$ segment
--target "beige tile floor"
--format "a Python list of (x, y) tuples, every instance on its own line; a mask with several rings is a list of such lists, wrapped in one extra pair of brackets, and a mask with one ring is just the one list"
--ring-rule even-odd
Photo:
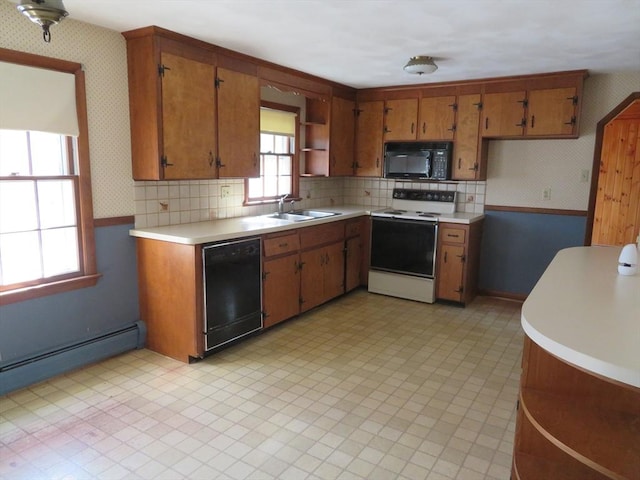
[(481, 297), (466, 308), (424, 304), (357, 291), (195, 364), (186, 365), (146, 350), (134, 351), (0, 398), (0, 478), (5, 479), (362, 479), (509, 479), (522, 339), (519, 304)]

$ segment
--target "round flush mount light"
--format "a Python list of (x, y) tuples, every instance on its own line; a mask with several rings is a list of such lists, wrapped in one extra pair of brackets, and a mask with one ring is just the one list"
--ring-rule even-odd
[(408, 73), (420, 75), (424, 74), (428, 74), (432, 73), (436, 71), (438, 67), (431, 56), (415, 56), (411, 57), (407, 64), (404, 66), (404, 70)]

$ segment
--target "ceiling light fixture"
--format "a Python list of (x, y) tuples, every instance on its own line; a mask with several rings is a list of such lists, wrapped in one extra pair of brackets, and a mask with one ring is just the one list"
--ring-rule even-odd
[(407, 64), (404, 66), (404, 70), (408, 73), (421, 75), (424, 74), (428, 74), (432, 73), (436, 71), (438, 67), (435, 63), (432, 57), (428, 56), (415, 56), (411, 57)]
[(33, 22), (41, 26), (43, 31), (43, 38), (46, 43), (49, 43), (51, 39), (50, 26), (58, 23), (69, 14), (63, 4), (62, 0), (21, 0), (17, 8), (19, 11)]

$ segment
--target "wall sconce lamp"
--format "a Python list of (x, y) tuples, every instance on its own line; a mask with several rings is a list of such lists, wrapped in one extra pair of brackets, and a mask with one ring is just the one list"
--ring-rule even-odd
[(65, 9), (62, 0), (21, 0), (17, 7), (19, 11), (33, 22), (41, 26), (43, 33), (43, 38), (46, 43), (49, 43), (51, 39), (50, 26), (58, 23), (69, 14)]

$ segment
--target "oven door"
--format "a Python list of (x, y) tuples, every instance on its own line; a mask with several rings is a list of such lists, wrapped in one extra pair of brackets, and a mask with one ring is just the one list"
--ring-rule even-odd
[(372, 270), (378, 270), (429, 278), (434, 279), (436, 250), (437, 228), (437, 222), (414, 220), (404, 220), (396, 218), (372, 217), (372, 229), (370, 266)]

